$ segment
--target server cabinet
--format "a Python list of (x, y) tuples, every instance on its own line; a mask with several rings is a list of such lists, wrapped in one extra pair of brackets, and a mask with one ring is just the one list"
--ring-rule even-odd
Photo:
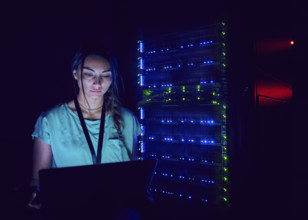
[(228, 91), (226, 67), (227, 43), (226, 21), (186, 31), (147, 37), (139, 40), (137, 49), (138, 53), (137, 68), (139, 90), (138, 103), (138, 108), (142, 131), (142, 135), (138, 141), (139, 159), (158, 158), (159, 162), (150, 189), (154, 197), (173, 200), (177, 202), (195, 204), (203, 206), (214, 205), (225, 206), (229, 205), (228, 149), (227, 124), (228, 120), (227, 109), (227, 95)]

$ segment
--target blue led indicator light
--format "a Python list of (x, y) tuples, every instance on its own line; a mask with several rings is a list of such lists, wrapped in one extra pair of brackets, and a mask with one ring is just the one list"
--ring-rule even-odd
[(144, 79), (143, 75), (140, 75), (140, 85), (143, 86), (144, 86)]
[(140, 53), (143, 53), (144, 51), (144, 44), (141, 42), (139, 43)]
[(207, 204), (208, 200), (206, 199), (202, 199), (202, 202), (206, 202)]
[(140, 69), (144, 69), (144, 62), (142, 58), (140, 58)]
[(144, 119), (144, 109), (142, 108), (140, 108), (140, 119)]

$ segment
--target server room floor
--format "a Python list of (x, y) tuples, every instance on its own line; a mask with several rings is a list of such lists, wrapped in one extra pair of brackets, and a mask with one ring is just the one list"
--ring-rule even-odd
[[(234, 206), (227, 210), (218, 210), (217, 207), (205, 207), (189, 206), (186, 204), (178, 204), (174, 202), (166, 200), (159, 200), (157, 199), (152, 207), (151, 211), (145, 213), (145, 215), (141, 215), (141, 220), (186, 219), (192, 220), (205, 219), (217, 220), (228, 219), (233, 219), (242, 220), (247, 219), (251, 220), (260, 219), (294, 219), (294, 213), (292, 213), (292, 206), (285, 206), (281, 209), (274, 204), (270, 207), (267, 207), (261, 204), (257, 204), (247, 201), (245, 204)], [(36, 212), (24, 209), (25, 201), (19, 196), (5, 201), (6, 203), (2, 208), (0, 215), (1, 219), (7, 219), (18, 220), (16, 219), (46, 220), (46, 216)]]

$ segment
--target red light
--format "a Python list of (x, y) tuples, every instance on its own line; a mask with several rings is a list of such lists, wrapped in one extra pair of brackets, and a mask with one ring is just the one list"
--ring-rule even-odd
[(289, 44), (294, 45), (294, 41), (293, 40), (289, 42), (291, 43)]
[(280, 102), (275, 100), (287, 101), (291, 100), (293, 95), (293, 91), (292, 86), (288, 84), (284, 84), (277, 82), (264, 81), (260, 81), (255, 85), (257, 86), (256, 95), (259, 96), (259, 104), (264, 105), (271, 105), (276, 103)]

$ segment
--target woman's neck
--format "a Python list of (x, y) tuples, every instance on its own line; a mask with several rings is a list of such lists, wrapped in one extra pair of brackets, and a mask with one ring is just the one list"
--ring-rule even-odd
[(81, 108), (88, 111), (94, 111), (101, 110), (103, 106), (104, 103), (103, 98), (98, 98), (100, 97), (91, 98), (93, 97), (86, 98), (82, 95), (79, 93), (77, 97), (77, 100)]

